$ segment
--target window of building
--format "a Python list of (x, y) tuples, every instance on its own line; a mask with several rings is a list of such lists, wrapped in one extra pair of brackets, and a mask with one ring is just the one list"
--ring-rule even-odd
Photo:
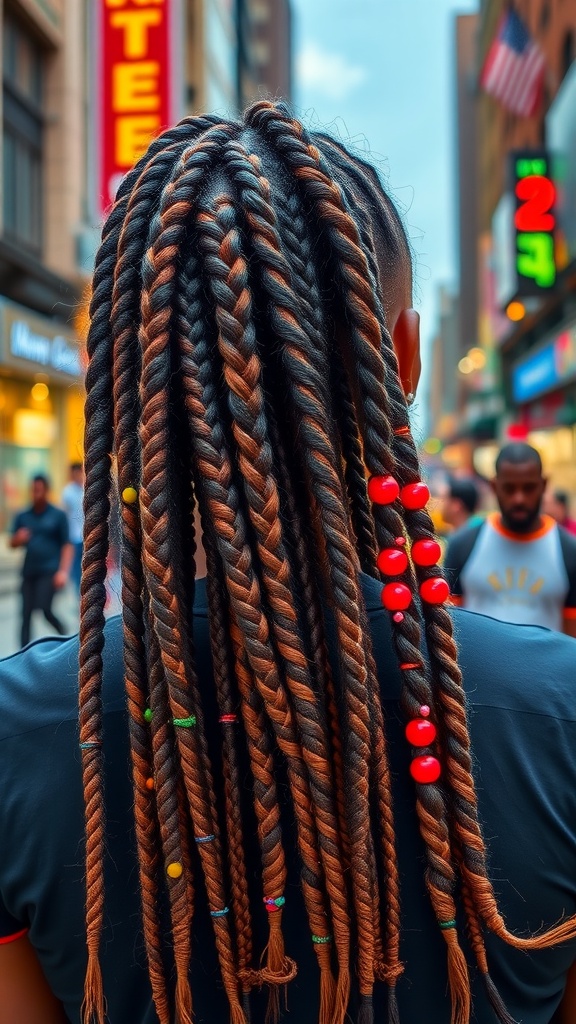
[(24, 246), (37, 255), (41, 255), (42, 241), (42, 164), (43, 118), (42, 102), (44, 54), (36, 39), (7, 11), (3, 21), (3, 229), (6, 237)]

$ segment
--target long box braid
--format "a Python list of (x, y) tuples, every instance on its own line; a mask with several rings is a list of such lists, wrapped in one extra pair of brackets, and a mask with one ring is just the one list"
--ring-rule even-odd
[[(123, 182), (104, 229), (95, 269), (88, 344), (85, 521), (80, 640), (80, 737), (86, 813), (86, 919), (88, 958), (83, 1015), (85, 1024), (104, 1024), (106, 1008), (98, 957), (105, 901), (103, 862), (105, 843), (101, 691), (108, 518), (115, 481), (122, 499), (121, 551), (125, 672), (144, 939), (154, 1002), (160, 1024), (191, 1022), (194, 1010), (189, 972), (197, 888), (205, 889), (213, 925), (213, 939), (233, 1024), (250, 1024), (250, 989), (267, 984), (272, 1021), (298, 966), (285, 952), (282, 928), (286, 865), (274, 764), (279, 752), (284, 760), (301, 864), (301, 887), (319, 971), (319, 1024), (344, 1024), (354, 974), (360, 994), (358, 1024), (371, 1024), (373, 983), (384, 979), (389, 989), (389, 1024), (400, 1024), (394, 987), (403, 969), (399, 957), (401, 911), (385, 725), (360, 578), (361, 567), (375, 574), (377, 552), (401, 536), (413, 543), (434, 537), (427, 511), (369, 504), (366, 477), (391, 473), (402, 487), (419, 480), (419, 468), (386, 317), (386, 284), (379, 275), (379, 256), (395, 266), (410, 253), (399, 217), (372, 168), (329, 137), (307, 132), (282, 103), (259, 102), (238, 122), (212, 117), (189, 118), (159, 137)], [(508, 933), (489, 881), (472, 774), (465, 704), (449, 614), (415, 598), (392, 635), (403, 674), (402, 710), (409, 720), (427, 703), (438, 726), (443, 785), (416, 783), (416, 810), (426, 851), (425, 883), (446, 944), (453, 1024), (469, 1024), (470, 982), (456, 924), (456, 905), (462, 908), (489, 998), (502, 1024), (511, 1022), (489, 975), (484, 939), (486, 928), (520, 949), (544, 948), (576, 934), (574, 918), (527, 939)], [(222, 730), (218, 765), (213, 764), (206, 738), (206, 712), (198, 678), (192, 614), (197, 541), (192, 523), (198, 510), (209, 572), (208, 613), (215, 693)], [(247, 757), (261, 865), (259, 905), (248, 887), (240, 757)], [(434, 571), (408, 563), (402, 578), (415, 596)], [(166, 937), (157, 914), (166, 893), (171, 933)], [(262, 950), (254, 940), (266, 913), (269, 939)], [(223, 804), (216, 798), (215, 775), (222, 765)], [(329, 660), (328, 634), (337, 636), (336, 659)]]

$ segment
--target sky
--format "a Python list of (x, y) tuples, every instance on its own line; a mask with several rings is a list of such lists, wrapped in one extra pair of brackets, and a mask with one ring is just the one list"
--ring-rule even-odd
[(355, 146), (378, 166), (387, 188), (403, 212), (415, 256), (415, 307), (420, 312), (425, 380), (430, 345), (437, 323), (437, 286), (457, 283), (457, 230), (456, 213), (454, 16), (478, 10), (478, 0), (292, 0), (294, 19), (294, 107), (308, 126), (321, 125)]

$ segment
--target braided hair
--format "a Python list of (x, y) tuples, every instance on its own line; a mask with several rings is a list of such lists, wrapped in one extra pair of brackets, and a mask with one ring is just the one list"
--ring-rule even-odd
[[(285, 952), (282, 926), (287, 840), (281, 825), (277, 769), (280, 758), (293, 811), (302, 894), (319, 971), (320, 1024), (344, 1024), (354, 976), (359, 994), (358, 1024), (371, 1024), (374, 982), (389, 986), (389, 1024), (396, 1024), (401, 912), (391, 785), (384, 718), (359, 572), (378, 576), (377, 553), (402, 538), (410, 544), (434, 539), (428, 512), (395, 503), (371, 506), (366, 478), (389, 474), (403, 487), (419, 481), (418, 461), (387, 323), (382, 261), (395, 268), (410, 255), (400, 219), (372, 169), (326, 135), (309, 135), (283, 104), (262, 101), (249, 108), (241, 122), (210, 117), (189, 118), (159, 137), (124, 181), (105, 226), (95, 269), (88, 344), (85, 518), (80, 641), (80, 739), (85, 800), (87, 969), (83, 1014), (84, 1024), (105, 1024), (105, 1003), (99, 957), (104, 908), (105, 820), (102, 735), (103, 638), (108, 521), (114, 473), (122, 500), (121, 552), (124, 658), (144, 939), (153, 998), (160, 1024), (191, 1024), (191, 925), (199, 886), (207, 895), (218, 962), (233, 1024), (249, 1024), (251, 989), (269, 987), (268, 1019), (278, 1018), (280, 994), (296, 974), (297, 965)], [(418, 601), (418, 588), (438, 571), (408, 562), (401, 577), (414, 596), (394, 630), (395, 652), (404, 669), (403, 710), (409, 721), (427, 704), (437, 725), (443, 784), (416, 782), (416, 811), (426, 852), (426, 885), (446, 944), (453, 1024), (468, 1024), (471, 986), (456, 924), (456, 902), (461, 904), (474, 953), (495, 1012), (503, 1024), (511, 1021), (489, 976), (484, 939), (486, 928), (520, 949), (544, 948), (576, 934), (574, 919), (531, 938), (508, 933), (489, 881), (473, 783), (464, 697), (449, 614), (440, 606)], [(208, 616), (214, 687), (222, 731), (218, 762), (211, 756), (191, 618), (197, 546), (194, 523), (200, 523), (208, 570)], [(261, 866), (258, 900), (247, 870), (242, 761), (247, 760)], [(256, 948), (263, 900), (267, 912), (268, 940)], [(161, 896), (168, 902), (170, 937), (158, 917)], [(336, 637), (336, 657), (329, 657), (328, 634)], [(216, 773), (223, 778), (223, 797), (217, 798)]]

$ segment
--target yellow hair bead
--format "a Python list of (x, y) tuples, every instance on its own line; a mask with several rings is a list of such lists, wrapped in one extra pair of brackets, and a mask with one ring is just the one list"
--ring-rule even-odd
[(176, 879), (182, 876), (183, 871), (183, 867), (181, 863), (177, 862), (171, 862), (167, 867), (167, 873), (169, 877)]
[(122, 492), (122, 498), (124, 502), (128, 504), (132, 504), (136, 502), (138, 498), (138, 492), (133, 486), (129, 486), (124, 488)]

